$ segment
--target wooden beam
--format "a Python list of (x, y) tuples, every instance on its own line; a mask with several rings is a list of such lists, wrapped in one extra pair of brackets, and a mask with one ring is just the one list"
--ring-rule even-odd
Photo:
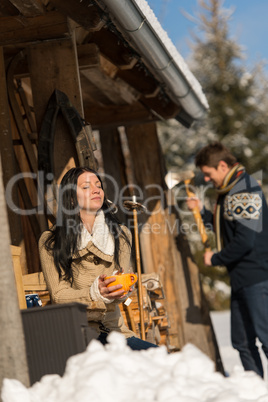
[(10, 1), (19, 11), (23, 16), (28, 17), (33, 17), (35, 16), (44, 14), (46, 12), (45, 8), (43, 4), (40, 0), (10, 0)]
[(126, 66), (130, 66), (130, 69), (132, 69), (137, 60), (136, 55), (130, 48), (126, 47), (124, 42), (114, 33), (104, 28), (99, 31), (93, 32), (90, 36), (90, 42), (96, 43), (100, 50), (103, 55), (110, 60), (118, 67), (121, 68), (121, 66), (126, 70)]
[(116, 66), (110, 61), (102, 55), (100, 57), (101, 68), (102, 66), (103, 71), (105, 71), (106, 75), (107, 75), (112, 78), (115, 78), (118, 71), (118, 67)]
[(165, 95), (162, 98), (161, 94), (159, 94), (155, 97), (148, 97), (150, 98), (142, 97), (140, 98), (140, 102), (147, 108), (153, 112), (151, 113), (156, 113), (156, 117), (158, 114), (158, 120), (162, 119), (160, 118), (167, 119), (174, 118), (179, 112), (182, 109), (177, 105), (176, 105), (171, 101), (169, 97)]
[(133, 70), (119, 70), (117, 74), (117, 76), (126, 82), (133, 87), (138, 91), (145, 96), (153, 94), (157, 89), (158, 91), (159, 83), (152, 75), (148, 75), (148, 73), (138, 65), (137, 64), (131, 69)]
[(95, 107), (109, 107), (110, 103), (109, 99), (104, 92), (100, 91), (98, 87), (91, 82), (82, 74), (80, 76), (82, 92), (83, 94), (83, 100), (84, 104), (91, 105)]
[(101, 107), (91, 104), (87, 104), (85, 101), (84, 105), (85, 113), (85, 119), (92, 125), (93, 129), (99, 129), (103, 127), (114, 127), (131, 125), (146, 122), (151, 122), (159, 119), (137, 102), (131, 105), (125, 105), (117, 106), (117, 105)]
[[(80, 71), (86, 70), (86, 69), (99, 66), (105, 71), (106, 75), (110, 76), (110, 77), (114, 78), (118, 70), (117, 67), (102, 56), (98, 47), (95, 43), (87, 43), (89, 44), (77, 45), (77, 53), (79, 68)], [(29, 70), (28, 65), (26, 57), (25, 59), (21, 61), (15, 72), (17, 79), (25, 76), (29, 76)], [(9, 57), (8, 53), (6, 57)]]
[(31, 18), (25, 18), (23, 21), (15, 17), (2, 17), (0, 27), (0, 45), (4, 46), (14, 44), (20, 44), (29, 42), (33, 43), (33, 42), (52, 39), (65, 38), (70, 36), (68, 23), (66, 17), (58, 12), (55, 11)]
[(77, 52), (79, 67), (80, 71), (86, 70), (86, 69), (100, 66), (100, 52), (98, 46), (94, 43), (90, 43), (86, 44), (77, 46)]
[(80, 1), (78, 4), (77, 0), (52, 0), (51, 2), (61, 13), (75, 21), (80, 25), (84, 27), (86, 30), (91, 31), (99, 30), (105, 25), (105, 21), (102, 17), (102, 12), (100, 8), (86, 1)]
[[(119, 81), (114, 80), (109, 77), (97, 67), (93, 67), (87, 70), (83, 70), (81, 74), (85, 76), (92, 84), (98, 88), (98, 91), (103, 92), (106, 98), (108, 98), (110, 104), (122, 105), (127, 103), (131, 104), (138, 99), (139, 95), (134, 89), (130, 88), (127, 84), (123, 84), (123, 81)], [(87, 91), (86, 85), (84, 90)]]
[(117, 76), (141, 93), (145, 96), (154, 96), (159, 87), (159, 83), (149, 72), (145, 67), (143, 67), (138, 63), (137, 54), (130, 48), (126, 47), (124, 42), (114, 33), (106, 29), (102, 29), (101, 31), (95, 32), (90, 36), (90, 41), (96, 43), (102, 55), (109, 60), (116, 66), (118, 67)]
[(112, 63), (101, 54), (98, 46), (94, 43), (86, 43), (88, 44), (78, 45), (77, 48), (77, 52), (79, 63), (79, 67), (80, 71), (90, 68), (94, 67), (101, 66), (101, 69), (105, 72), (108, 77), (114, 78), (119, 68)]
[[(114, 103), (115, 104), (124, 104), (126, 103), (133, 104), (141, 95), (133, 88), (123, 81), (116, 77), (118, 69), (114, 64), (101, 55), (99, 49), (96, 44), (92, 43), (84, 45), (78, 46), (77, 52), (79, 61), (79, 67), (81, 75), (82, 87), (87, 98), (88, 94), (92, 99), (91, 90), (95, 93), (94, 99), (96, 100), (103, 99), (104, 104)], [(89, 89), (87, 82), (84, 78), (86, 78), (91, 83), (91, 87)], [(102, 95), (97, 96), (97, 92), (102, 92)]]

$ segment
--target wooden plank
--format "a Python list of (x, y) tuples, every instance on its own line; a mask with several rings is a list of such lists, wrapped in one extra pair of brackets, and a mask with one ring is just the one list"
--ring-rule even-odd
[(27, 132), (22, 116), (21, 110), (16, 97), (16, 91), (17, 89), (14, 83), (14, 72), (18, 63), (24, 56), (23, 52), (19, 52), (15, 57), (10, 64), (7, 73), (7, 81), (9, 100), (11, 104), (12, 113), (13, 113), (16, 124), (28, 159), (32, 172), (37, 173), (38, 169), (36, 156), (32, 145)]
[(29, 127), (31, 131), (31, 133), (29, 133), (29, 137), (32, 139), (38, 139), (36, 130), (36, 126), (35, 122), (30, 105), (28, 103), (27, 97), (25, 93), (24, 89), (20, 80), (17, 81), (18, 86), (17, 91), (21, 100), (21, 102), (25, 112), (25, 118), (26, 118), (29, 125)]
[[(0, 143), (1, 161), (3, 168), (3, 182), (5, 189), (10, 179), (14, 177), (17, 172), (16, 170), (14, 152), (12, 141), (12, 134), (7, 93), (6, 78), (6, 74), (4, 61), (3, 48), (0, 46), (0, 86), (1, 90), (0, 103), (0, 108), (1, 112), (0, 117), (0, 125), (1, 139)], [(22, 239), (22, 230), (20, 216), (14, 212), (11, 208), (7, 208), (11, 240), (13, 245), (19, 246)], [(19, 205), (18, 187), (17, 182), (15, 182), (11, 191), (12, 202), (17, 206)]]
[(33, 42), (52, 39), (65, 38), (70, 37), (69, 26), (66, 17), (57, 11), (53, 11), (40, 16), (24, 19), (23, 24), (21, 20), (16, 17), (1, 17), (0, 34), (0, 45), (4, 46), (14, 44), (21, 44), (27, 42), (33, 43)]
[[(32, 231), (36, 240), (37, 242), (39, 238), (41, 233), (48, 228), (45, 221), (44, 220), (38, 221), (38, 218), (36, 214), (32, 214), (28, 216), (27, 216), (28, 219), (30, 223)], [(32, 210), (34, 209), (27, 187), (25, 183), (25, 179), (21, 178), (18, 184), (18, 185), (21, 197), (23, 202), (24, 208), (24, 209), (28, 210)], [(17, 171), (21, 173), (20, 170), (19, 164), (17, 158), (16, 159), (15, 163), (17, 170)], [(35, 194), (36, 198), (37, 201), (37, 194)], [(27, 233), (29, 239), (29, 232), (28, 234)], [(24, 220), (26, 217), (23, 217)]]
[(20, 13), (26, 17), (33, 17), (37, 15), (41, 15), (45, 13), (46, 12), (45, 8), (43, 4), (40, 0), (9, 0), (13, 5), (15, 7), (19, 10)]
[(19, 306), (20, 309), (23, 309), (27, 308), (23, 284), (22, 274), (21, 263), (20, 264), (21, 249), (20, 247), (12, 246), (11, 247), (11, 252), (15, 277)]
[(123, 126), (142, 123), (155, 121), (159, 119), (159, 118), (153, 115), (153, 113), (138, 102), (131, 105), (121, 105), (119, 106), (115, 105), (103, 106), (94, 104), (90, 101), (89, 103), (86, 98), (84, 102), (85, 113), (85, 117), (87, 121), (89, 121), (93, 128), (94, 129), (98, 129), (108, 127), (112, 128), (113, 127)]
[(34, 290), (43, 291), (47, 290), (47, 285), (44, 278), (43, 272), (37, 272), (32, 274), (24, 275), (22, 276), (22, 280), (25, 292), (26, 291), (30, 291)]

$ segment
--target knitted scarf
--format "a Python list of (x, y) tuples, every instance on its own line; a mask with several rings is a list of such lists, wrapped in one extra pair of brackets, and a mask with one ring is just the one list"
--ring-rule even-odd
[(225, 194), (229, 192), (236, 184), (240, 178), (241, 174), (245, 173), (245, 167), (238, 163), (236, 163), (231, 169), (226, 176), (221, 187), (215, 191), (218, 193), (218, 198), (214, 215), (214, 225), (216, 237), (216, 242), (217, 250), (221, 252), (222, 246), (222, 240), (220, 224), (220, 218), (221, 206), (218, 201), (220, 196)]
[(84, 226), (82, 227), (81, 240), (77, 250), (81, 250), (86, 247), (91, 240), (95, 247), (96, 247), (103, 253), (110, 256), (114, 256), (114, 239), (109, 230), (109, 228), (105, 221), (103, 210), (99, 210), (96, 216), (95, 221), (93, 227), (92, 234), (90, 234)]

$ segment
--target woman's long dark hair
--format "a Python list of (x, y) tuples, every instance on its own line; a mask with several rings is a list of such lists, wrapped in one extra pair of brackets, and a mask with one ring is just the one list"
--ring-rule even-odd
[[(59, 188), (57, 220), (56, 225), (51, 229), (51, 233), (45, 243), (45, 247), (52, 252), (54, 262), (61, 279), (63, 269), (63, 276), (66, 281), (73, 282), (73, 277), (72, 264), (74, 254), (78, 251), (77, 247), (81, 239), (81, 235), (82, 221), (80, 216), (77, 198), (77, 182), (80, 175), (85, 172), (90, 172), (95, 174), (99, 180), (103, 190), (103, 184), (101, 179), (97, 172), (87, 167), (77, 167), (69, 170), (63, 177)], [(104, 195), (104, 201), (101, 208), (104, 212), (104, 216), (110, 232), (113, 236), (115, 245), (114, 256), (115, 268), (120, 268), (119, 260), (120, 246), (119, 238), (122, 237), (130, 247), (130, 241), (126, 234), (122, 229), (119, 221), (111, 211), (111, 208)]]

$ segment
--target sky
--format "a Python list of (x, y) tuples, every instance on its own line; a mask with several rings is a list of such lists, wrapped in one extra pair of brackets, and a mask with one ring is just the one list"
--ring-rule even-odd
[(91, 341), (86, 351), (69, 358), (63, 378), (53, 373), (45, 376), (28, 389), (17, 380), (9, 379), (4, 380), (2, 391), (2, 402), (108, 402), (203, 402), (268, 402), (268, 391), (266, 383), (256, 373), (249, 371), (244, 371), (240, 366), (234, 366), (229, 376), (225, 377), (214, 370), (214, 363), (204, 354), (192, 344), (185, 345), (180, 352), (168, 354), (165, 346), (141, 351), (134, 351), (129, 348), (123, 335), (112, 331), (108, 338), (109, 344), (104, 346), (96, 340)]
[[(234, 11), (229, 24), (230, 30), (230, 37), (235, 39), (238, 44), (243, 47), (246, 59), (245, 64), (250, 71), (256, 63), (262, 60), (266, 61), (267, 65), (264, 70), (268, 71), (268, 48), (267, 44), (268, 30), (268, 25), (267, 21), (268, 13), (268, 0), (225, 0), (223, 3), (223, 8), (228, 9), (232, 8)], [(186, 18), (185, 13), (195, 16), (198, 10), (198, 0), (147, 0), (148, 4), (153, 10), (163, 28), (167, 33), (179, 52), (187, 61), (187, 57), (191, 51), (189, 44), (191, 37), (190, 33), (196, 30), (196, 23)]]

